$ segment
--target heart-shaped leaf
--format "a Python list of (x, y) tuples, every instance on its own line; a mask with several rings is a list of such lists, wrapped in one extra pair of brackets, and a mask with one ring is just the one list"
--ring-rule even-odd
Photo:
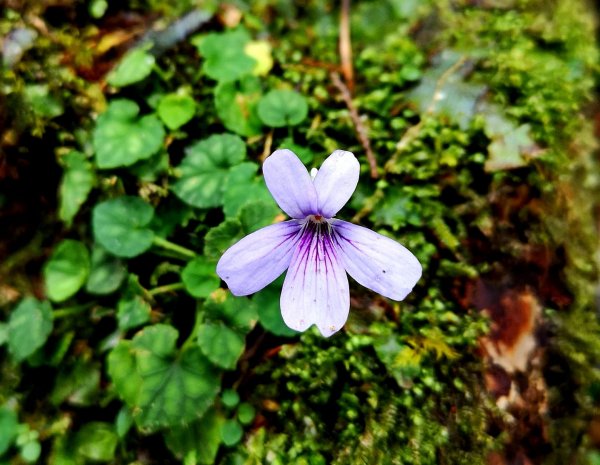
[(194, 99), (187, 95), (172, 93), (164, 96), (160, 101), (158, 105), (157, 112), (160, 118), (169, 129), (175, 130), (187, 123), (193, 118), (195, 112), (196, 106)]
[(204, 414), (213, 402), (220, 388), (219, 373), (202, 354), (199, 348), (194, 346), (178, 351), (175, 345), (179, 333), (171, 326), (160, 324), (142, 330), (130, 341), (121, 341), (110, 354), (108, 358), (108, 370), (118, 393), (132, 410), (135, 421), (140, 428), (147, 431), (153, 431), (163, 427), (181, 426), (199, 418)]
[(90, 268), (90, 261), (88, 251), (84, 244), (78, 241), (68, 239), (61, 242), (55, 249), (52, 255), (46, 264), (43, 271), (47, 295), (50, 300), (57, 302), (63, 301), (74, 295), (86, 282)]
[(280, 127), (299, 125), (308, 115), (308, 104), (305, 97), (293, 90), (272, 90), (260, 99), (257, 109), (259, 117), (265, 125), (273, 127)]
[(154, 210), (151, 206), (138, 197), (126, 196), (105, 201), (96, 205), (92, 213), (92, 225), (95, 238), (105, 249), (117, 256), (130, 258), (138, 255), (149, 249), (153, 242), (154, 234), (148, 227), (154, 215)]
[(223, 201), (224, 188), (231, 167), (241, 162), (246, 157), (246, 148), (244, 142), (237, 136), (229, 134), (211, 136), (194, 144), (186, 150), (186, 156), (178, 167), (181, 174), (180, 178), (172, 185), (172, 189), (178, 197), (190, 205), (200, 208), (207, 208), (220, 206)]
[(33, 354), (38, 349), (44, 345), (53, 327), (53, 318), (52, 309), (49, 303), (45, 301), (39, 301), (32, 297), (25, 297), (11, 313), (8, 323), (8, 346), (11, 353), (17, 361), (21, 361)]
[(149, 115), (138, 118), (139, 108), (135, 102), (129, 100), (121, 99), (110, 103), (106, 112), (99, 116), (93, 134), (93, 144), (96, 156), (97, 166), (102, 169), (114, 168), (124, 166), (129, 166), (140, 160), (148, 159), (161, 148), (165, 134), (164, 129), (159, 119), (154, 115)]
[(250, 43), (250, 37), (246, 30), (241, 27), (233, 31), (229, 31), (222, 33), (212, 33), (202, 37), (196, 37), (192, 41), (197, 47), (199, 52), (205, 58), (201, 69), (210, 77), (221, 82), (225, 82), (234, 81), (247, 74), (251, 74), (255, 67), (256, 61), (245, 53), (244, 48), (249, 41)]

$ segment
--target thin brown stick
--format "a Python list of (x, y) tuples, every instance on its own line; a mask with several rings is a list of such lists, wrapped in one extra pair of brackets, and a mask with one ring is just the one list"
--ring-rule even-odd
[(341, 71), (346, 84), (351, 92), (354, 88), (354, 77), (352, 61), (352, 52), (350, 32), (350, 0), (342, 0), (340, 16), (340, 25), (339, 48), (341, 67)]
[(339, 91), (350, 113), (350, 116), (355, 128), (358, 138), (364, 148), (369, 164), (371, 177), (374, 179), (378, 178), (378, 172), (376, 160), (369, 141), (367, 130), (361, 120), (357, 110), (353, 103), (351, 94), (347, 86), (342, 81), (338, 73), (331, 73), (331, 78), (333, 83)]

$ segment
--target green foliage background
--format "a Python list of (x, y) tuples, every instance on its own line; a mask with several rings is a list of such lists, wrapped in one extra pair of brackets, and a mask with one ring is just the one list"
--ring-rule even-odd
[[(599, 187), (590, 111), (597, 75), (597, 52), (591, 7), (585, 1), (537, 0), (465, 2), (376, 0), (353, 2), (350, 13), (356, 82), (352, 93), (378, 163), (379, 178), (374, 180), (345, 102), (330, 75), (338, 67), (339, 8), (329, 2), (273, 1), (214, 3), (94, 0), (89, 2), (17, 2), (2, 12), (0, 31), (5, 40), (0, 109), (3, 190), (0, 194), (0, 321), (0, 463), (95, 464), (479, 464), (500, 453), (511, 460), (523, 453), (536, 463), (600, 463), (588, 426), (598, 411), (600, 343), (593, 296), (597, 275), (597, 238), (593, 217)], [(250, 298), (234, 298), (213, 272), (220, 253), (244, 235), (283, 218), (259, 175), (261, 161), (276, 148), (292, 148), (310, 169), (337, 148), (353, 151), (362, 162), (361, 182), (351, 203), (339, 214), (397, 239), (414, 252), (424, 266), (424, 276), (409, 298), (399, 305), (352, 285), (352, 312), (345, 330), (326, 340), (312, 330), (300, 335), (284, 326), (279, 313), (280, 280)], [(542, 429), (499, 408), (484, 382), (485, 361), (477, 344), (491, 326), (468, 293), (481, 280), (513, 289), (532, 289), (543, 306), (542, 371), (549, 398)], [(199, 20), (190, 36), (183, 18)]]

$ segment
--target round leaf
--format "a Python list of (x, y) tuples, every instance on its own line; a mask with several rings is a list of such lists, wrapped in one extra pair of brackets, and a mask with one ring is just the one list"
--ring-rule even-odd
[(153, 219), (154, 211), (151, 206), (138, 197), (125, 196), (119, 198), (108, 200), (95, 206), (92, 215), (92, 226), (96, 240), (107, 250), (117, 256), (130, 258), (138, 255), (149, 249), (152, 244), (154, 236), (153, 232), (147, 227)]
[(121, 61), (109, 74), (107, 78), (108, 83), (116, 87), (123, 87), (143, 80), (150, 74), (155, 63), (155, 57), (143, 49), (138, 48), (130, 51), (123, 57)]
[(38, 349), (43, 346), (52, 330), (53, 324), (53, 318), (51, 306), (48, 302), (44, 301), (41, 302), (32, 297), (27, 297), (21, 301), (11, 314), (8, 323), (8, 344), (9, 350), (16, 360), (20, 361), (26, 358), (32, 354)]
[(206, 357), (216, 365), (226, 369), (233, 369), (237, 366), (237, 361), (242, 354), (244, 350), (245, 343), (244, 338), (235, 331), (226, 326), (220, 321), (215, 323), (206, 323), (202, 325), (198, 333), (198, 345)]
[(86, 291), (92, 294), (102, 295), (109, 294), (117, 290), (125, 278), (127, 270), (120, 259), (108, 253), (99, 245), (95, 245), (92, 250), (91, 263), (91, 268), (86, 285)]
[(212, 292), (219, 287), (220, 280), (215, 271), (215, 263), (203, 256), (199, 256), (188, 263), (181, 273), (182, 280), (188, 293), (194, 297), (199, 298), (206, 298)]
[(21, 449), (20, 454), (23, 460), (28, 463), (35, 463), (40, 456), (41, 452), (41, 444), (37, 440), (33, 440), (23, 445)]
[(75, 441), (77, 452), (89, 460), (100, 462), (108, 462), (113, 460), (115, 455), (115, 451), (118, 441), (118, 437), (111, 424), (100, 422), (90, 422), (83, 425), (82, 429), (76, 434)]
[(256, 413), (254, 408), (251, 404), (247, 403), (241, 403), (238, 409), (237, 415), (238, 419), (242, 424), (247, 425), (252, 422), (254, 418)]
[(186, 155), (179, 167), (181, 174), (180, 178), (171, 186), (177, 196), (190, 205), (200, 208), (216, 207), (222, 205), (224, 188), (229, 172), (229, 168), (241, 162), (246, 157), (246, 148), (244, 142), (237, 136), (229, 134), (215, 135), (198, 142), (186, 150)]
[(241, 439), (243, 435), (243, 430), (239, 423), (235, 420), (226, 420), (222, 426), (221, 431), (221, 438), (223, 442), (226, 446), (232, 446), (238, 443)]
[(43, 271), (46, 287), (47, 294), (50, 299), (56, 302), (60, 302), (65, 300), (72, 296), (83, 286), (87, 279), (90, 267), (89, 253), (85, 245), (78, 241), (67, 239), (62, 242), (57, 246), (49, 260), (46, 264)]
[(238, 393), (232, 389), (228, 389), (223, 392), (221, 397), (223, 404), (227, 407), (232, 408), (236, 406), (237, 406), (240, 401), (240, 397)]
[(114, 168), (124, 166), (129, 166), (140, 160), (148, 159), (161, 148), (165, 134), (164, 129), (159, 119), (154, 114), (138, 118), (139, 108), (135, 102), (122, 99), (111, 102), (106, 112), (98, 117), (97, 124), (93, 134), (93, 144), (96, 156), (97, 166), (102, 169)]
[(261, 98), (258, 104), (258, 115), (264, 124), (273, 127), (281, 127), (297, 125), (301, 123), (308, 115), (308, 104), (305, 97), (293, 90), (273, 90)]
[(178, 335), (175, 329), (167, 325), (161, 324), (146, 328), (138, 333), (132, 341), (121, 341), (109, 355), (108, 370), (118, 393), (131, 408), (135, 420), (140, 428), (148, 431), (185, 424), (201, 417), (212, 404), (220, 388), (219, 374), (203, 355), (198, 347), (191, 347), (181, 352), (177, 351), (175, 345)]
[(255, 76), (247, 76), (238, 82), (232, 82), (222, 83), (217, 86), (215, 90), (215, 105), (217, 113), (226, 128), (234, 132), (243, 136), (250, 136), (259, 134), (262, 126), (261, 122), (257, 114), (257, 103), (261, 94), (261, 89), (260, 82)]
[(173, 93), (164, 96), (160, 101), (158, 105), (157, 112), (160, 118), (169, 129), (175, 130), (187, 123), (193, 118), (196, 106), (194, 99), (187, 95), (181, 95)]

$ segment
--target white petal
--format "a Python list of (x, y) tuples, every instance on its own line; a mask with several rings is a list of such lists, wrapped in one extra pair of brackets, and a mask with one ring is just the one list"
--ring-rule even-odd
[(349, 288), (347, 276), (338, 258), (338, 253), (330, 238), (322, 234), (314, 234), (307, 231), (302, 236), (292, 258), (284, 283), (281, 296), (281, 308), (284, 321), (289, 327), (298, 331), (303, 331), (313, 324), (316, 324), (322, 335), (327, 337), (340, 330), (347, 320), (349, 309)]
[(317, 196), (316, 191), (307, 169), (292, 151), (285, 149), (279, 149), (266, 159), (263, 165), (263, 173), (267, 187), (278, 204), (290, 217), (300, 219), (317, 212)]
[(350, 198), (356, 188), (359, 178), (360, 166), (358, 161), (352, 153), (347, 151), (336, 150), (325, 160), (318, 172), (314, 180), (314, 184), (317, 192), (318, 202), (318, 206), (320, 214), (327, 218), (333, 217), (346, 203)]
[(331, 223), (334, 230), (334, 237), (340, 250), (340, 257), (348, 274), (360, 284), (384, 296), (394, 300), (403, 300), (410, 292), (422, 274), (422, 268), (417, 258), (407, 249), (395, 241), (363, 227), (339, 220), (335, 220)]
[(233, 294), (239, 296), (251, 294), (260, 290), (280, 276), (288, 267), (300, 235), (301, 226), (294, 220), (288, 221), (267, 226), (245, 237), (228, 249), (219, 260), (216, 270), (218, 275), (225, 281)]

